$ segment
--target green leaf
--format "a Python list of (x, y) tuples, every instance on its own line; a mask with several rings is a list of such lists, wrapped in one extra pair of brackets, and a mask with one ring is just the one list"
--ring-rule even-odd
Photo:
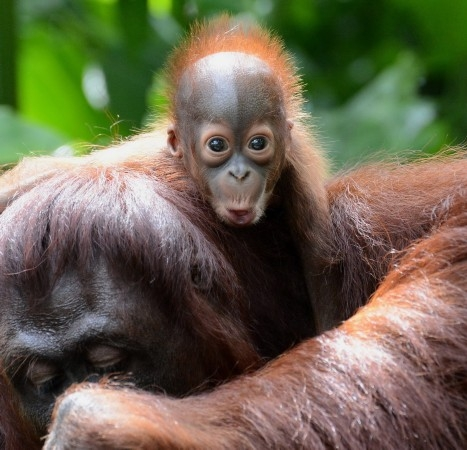
[(9, 108), (4, 106), (0, 106), (0, 164), (14, 163), (22, 156), (34, 154), (49, 154), (53, 151), (67, 142), (66, 138), (44, 127), (27, 122)]
[(108, 124), (102, 120), (103, 116), (102, 112), (93, 109), (87, 101), (81, 88), (82, 76), (85, 68), (89, 61), (81, 48), (68, 37), (60, 34), (53, 29), (47, 29), (38, 25), (30, 29), (27, 37), (24, 41), (20, 61), (19, 91), (20, 95), (20, 110), (25, 117), (39, 123), (53, 123), (55, 128), (68, 135), (81, 140), (92, 141)]
[(395, 64), (384, 71), (342, 107), (321, 114), (318, 120), (320, 127), (327, 139), (325, 143), (335, 160), (340, 163), (351, 163), (373, 154), (382, 157), (411, 149), (432, 152), (439, 149), (448, 131), (444, 123), (438, 119), (434, 102), (419, 97), (417, 91), (418, 83), (423, 71), (411, 53), (405, 53), (399, 57)]

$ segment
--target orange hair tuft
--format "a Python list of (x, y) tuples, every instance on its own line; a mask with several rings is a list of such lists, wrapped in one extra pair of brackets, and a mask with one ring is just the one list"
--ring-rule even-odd
[(301, 81), (292, 57), (285, 49), (282, 40), (258, 25), (249, 23), (242, 23), (225, 14), (213, 20), (198, 22), (192, 26), (188, 35), (172, 53), (168, 60), (166, 68), (171, 104), (175, 104), (174, 100), (180, 78), (186, 69), (204, 57), (219, 52), (241, 52), (258, 57), (268, 65), (279, 80), (284, 92), (285, 105), (288, 115), (292, 118), (301, 116), (303, 99)]

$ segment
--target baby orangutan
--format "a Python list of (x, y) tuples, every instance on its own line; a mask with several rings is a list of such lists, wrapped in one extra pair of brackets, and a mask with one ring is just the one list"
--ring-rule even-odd
[[(170, 103), (167, 147), (174, 156), (182, 159), (184, 166), (220, 219), (230, 226), (239, 227), (251, 226), (262, 220), (268, 220), (267, 210), (270, 205), (280, 205), (293, 234), (296, 247), (300, 253), (311, 302), (314, 310), (316, 330), (321, 332), (337, 324), (343, 317), (328, 291), (321, 292), (315, 278), (321, 275), (330, 261), (331, 230), (324, 181), (326, 163), (319, 151), (313, 136), (304, 121), (303, 97), (298, 75), (290, 57), (285, 51), (281, 41), (258, 27), (235, 24), (226, 16), (195, 28), (186, 41), (174, 51), (167, 65)], [(145, 144), (132, 147), (137, 153), (108, 156), (108, 152), (98, 152), (91, 156), (93, 163), (117, 164), (130, 158), (154, 157), (159, 148), (155, 146), (143, 149)], [(37, 170), (32, 169), (33, 177), (29, 180), (33, 160), (26, 161), (8, 176), (24, 177), (19, 182), (21, 189), (33, 182)], [(60, 170), (65, 166), (90, 162), (85, 160), (61, 160), (47, 160), (47, 169), (41, 175), (47, 178), (49, 171)], [(12, 195), (11, 180), (3, 195), (3, 204)]]

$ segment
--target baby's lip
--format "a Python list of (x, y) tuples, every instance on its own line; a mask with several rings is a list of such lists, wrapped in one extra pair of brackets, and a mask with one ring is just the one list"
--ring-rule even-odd
[(255, 217), (254, 211), (251, 209), (228, 209), (227, 212), (229, 222), (234, 225), (239, 226), (248, 226), (254, 221)]

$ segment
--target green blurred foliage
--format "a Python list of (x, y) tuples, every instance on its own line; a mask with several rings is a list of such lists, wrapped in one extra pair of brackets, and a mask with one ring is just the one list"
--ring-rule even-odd
[(9, 107), (0, 105), (0, 141), (1, 145), (0, 158), (0, 164), (4, 164), (13, 162), (23, 154), (33, 154), (37, 155), (50, 153), (50, 149), (58, 150), (66, 140), (65, 137), (43, 126), (33, 124), (21, 118)]
[(432, 153), (449, 144), (463, 143), (467, 130), (467, 1), (460, 0), (294, 0), (97, 0), (16, 0), (18, 42), (15, 59), (18, 68), (17, 83), (17, 109), (0, 107), (0, 163), (16, 161), (20, 154), (63, 151), (63, 146), (83, 142), (93, 145), (104, 145), (117, 138), (126, 136), (140, 129), (165, 100), (161, 95), (161, 71), (167, 54), (193, 20), (212, 16), (227, 11), (246, 20), (257, 20), (283, 37), (287, 47), (295, 56), (308, 92), (308, 107), (324, 145), (338, 166), (376, 155), (380, 156), (416, 148)]

